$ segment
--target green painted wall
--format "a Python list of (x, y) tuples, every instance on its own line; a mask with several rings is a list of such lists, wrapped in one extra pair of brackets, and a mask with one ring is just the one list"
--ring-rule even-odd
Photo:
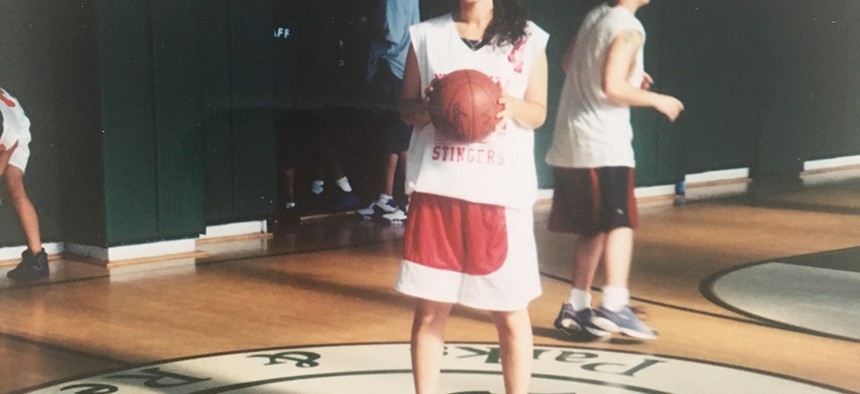
[[(638, 15), (647, 30), (646, 54), (646, 69), (656, 81), (653, 90), (673, 95), (684, 101), (687, 109), (681, 119), (673, 125), (651, 109), (633, 109), (634, 145), (637, 162), (637, 184), (641, 186), (672, 184), (679, 174), (748, 166), (751, 159), (753, 134), (757, 119), (756, 98), (744, 88), (754, 85), (755, 76), (751, 67), (755, 59), (744, 55), (750, 53), (753, 40), (745, 39), (754, 32), (755, 26), (744, 2), (689, 1), (660, 1), (643, 8)], [(558, 102), (564, 77), (560, 69), (561, 58), (586, 13), (601, 1), (558, 2), (554, 1), (530, 1), (532, 19), (552, 34), (548, 49), (550, 64), (550, 109), (547, 123), (537, 134), (536, 158), (542, 187), (552, 187), (551, 170), (543, 163), (543, 157), (551, 142)]]
[(243, 219), (258, 219), (274, 213), (277, 196), (277, 160), (275, 122), (273, 67), (274, 45), (272, 24), (273, 18), (271, 1), (255, 0), (231, 1), (231, 54), (232, 83), (231, 90), (233, 103), (232, 122), (233, 147), (232, 154), (234, 166), (231, 191), (234, 199), (232, 215), (226, 222), (233, 222)]
[(200, 8), (200, 40), (202, 56), (201, 78), (202, 82), (201, 86), (203, 103), (203, 133), (204, 137), (206, 176), (204, 186), (206, 197), (204, 206), (206, 217), (218, 222), (230, 220), (233, 216), (234, 197), (233, 174), (234, 164), (232, 122), (233, 113), (232, 109), (233, 97), (231, 87), (231, 49), (233, 45), (230, 39), (231, 30), (230, 13), (230, 5), (228, 0), (215, 0)]
[(205, 178), (205, 216), (207, 224), (219, 224), (270, 217), (274, 212), (277, 196), (277, 149), (274, 116), (272, 2), (251, 0), (235, 2), (224, 0), (207, 1), (200, 9), (199, 41), (203, 59), (200, 65), (202, 83)]
[(169, 0), (131, 1), (106, 1), (99, 2), (100, 50), (105, 131), (106, 214), (109, 232), (108, 245), (115, 245), (194, 237), (204, 232), (207, 225), (265, 218), (273, 214), (276, 189), (273, 115), (271, 109), (271, 3), (266, 1), (246, 1), (178, 2)]
[[(67, 241), (103, 247), (193, 237), (205, 231), (207, 225), (271, 217), (276, 189), (273, 118), (271, 112), (271, 58), (265, 47), (271, 44), (271, 2), (251, 0), (239, 2), (180, 2), (168, 0), (83, 0), (58, 2), (45, 0), (8, 0), (0, 17), (2, 84), (20, 98), (33, 122), (32, 158), (27, 174), (27, 187), (40, 215), (45, 242)], [(11, 206), (0, 206), (0, 246), (25, 243)], [(212, 152), (206, 148), (221, 138), (223, 151)], [(206, 163), (229, 163), (228, 167), (209, 167)], [(229, 196), (225, 202), (217, 202), (221, 196)]]
[[(642, 185), (672, 184), (678, 173), (693, 173), (750, 166), (754, 178), (797, 177), (805, 160), (855, 155), (860, 154), (860, 28), (860, 2), (848, 0), (769, 2), (752, 2), (741, 0), (666, 0), (654, 2), (641, 10), (639, 15), (649, 33), (646, 48), (646, 68), (656, 80), (655, 90), (678, 96), (688, 108), (676, 124), (669, 124), (650, 109), (634, 110), (635, 146), (637, 158), (637, 184)], [(551, 68), (560, 63), (560, 55), (587, 10), (599, 1), (536, 1), (530, 1), (532, 18), (552, 33), (549, 51)], [(541, 158), (550, 142), (561, 79), (557, 71), (550, 70), (550, 122), (539, 132), (536, 156), (542, 186), (551, 187), (551, 177)]]
[(106, 244), (102, 246), (139, 243), (157, 240), (159, 228), (158, 183), (158, 151), (156, 125), (154, 68), (151, 16), (148, 2), (132, 0), (97, 0), (99, 59), (104, 159), (103, 169), (105, 180), (104, 192), (107, 235)]
[(772, 3), (757, 5), (754, 12), (758, 15), (772, 15), (767, 18), (759, 18), (757, 55), (760, 66), (760, 98), (761, 118), (759, 154), (756, 159), (760, 176), (780, 176), (800, 168), (804, 160), (853, 155), (860, 154), (860, 35), (860, 2), (848, 0), (825, 1), (801, 1), (781, 3), (777, 8)]

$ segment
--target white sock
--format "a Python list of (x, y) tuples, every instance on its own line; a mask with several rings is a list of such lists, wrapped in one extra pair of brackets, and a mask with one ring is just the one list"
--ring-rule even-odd
[(324, 185), (324, 181), (322, 180), (313, 180), (311, 184), (311, 189), (312, 193), (319, 195), (323, 192)]
[(604, 286), (603, 291), (602, 306), (605, 308), (615, 312), (619, 311), (629, 304), (629, 289), (622, 286)]
[(570, 292), (569, 300), (568, 301), (572, 306), (575, 311), (579, 311), (591, 307), (592, 298), (590, 293), (577, 288), (573, 288)]
[(335, 181), (340, 188), (345, 192), (351, 192), (352, 190), (351, 186), (346, 176), (343, 177)]
[(286, 202), (285, 204), (285, 208), (288, 209), (294, 208), (296, 205), (296, 203), (294, 202)]
[(393, 196), (382, 193), (382, 194), (379, 195), (378, 202), (382, 204), (384, 204), (388, 202), (389, 200), (393, 199)]

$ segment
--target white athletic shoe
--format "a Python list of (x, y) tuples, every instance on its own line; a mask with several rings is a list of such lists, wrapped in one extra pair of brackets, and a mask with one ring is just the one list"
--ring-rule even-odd
[(394, 213), (400, 209), (393, 197), (385, 200), (380, 199), (370, 204), (368, 207), (357, 210), (356, 214), (360, 216), (362, 220), (369, 220), (382, 218), (385, 215)]
[(398, 208), (397, 210), (391, 213), (383, 214), (382, 217), (383, 222), (390, 224), (403, 224), (407, 219), (407, 214), (402, 210)]

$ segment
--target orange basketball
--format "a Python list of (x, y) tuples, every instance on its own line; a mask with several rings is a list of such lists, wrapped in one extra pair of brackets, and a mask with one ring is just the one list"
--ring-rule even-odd
[(496, 115), (503, 110), (503, 106), (498, 103), (502, 93), (500, 87), (487, 75), (479, 71), (466, 69), (455, 71), (433, 82), (428, 109), (431, 121), (436, 128), (438, 132), (465, 142), (473, 142), (481, 140), (494, 131), (499, 121)]

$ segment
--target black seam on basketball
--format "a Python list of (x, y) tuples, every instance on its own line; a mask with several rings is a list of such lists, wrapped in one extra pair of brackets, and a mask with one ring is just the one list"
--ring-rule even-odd
[(475, 91), (472, 84), (471, 73), (467, 72), (465, 76), (467, 80), (467, 84), (466, 85), (469, 90), (469, 104), (470, 106), (468, 114), (468, 130), (462, 130), (461, 134), (464, 140), (471, 142), (474, 140), (475, 128), (475, 104), (474, 97)]
[[(456, 98), (460, 96), (461, 91), (468, 88), (468, 83), (459, 86), (451, 93), (448, 108), (446, 108), (445, 117), (446, 122), (450, 128), (454, 130), (446, 130), (449, 132), (454, 132), (454, 135), (462, 139), (462, 132), (461, 127), (462, 125), (460, 117), (458, 116), (452, 118), (451, 113), (452, 107), (459, 108), (461, 104)], [(465, 75), (464, 78), (469, 79)], [(460, 115), (462, 115), (462, 111), (460, 111)], [(456, 122), (452, 121), (453, 118)]]

